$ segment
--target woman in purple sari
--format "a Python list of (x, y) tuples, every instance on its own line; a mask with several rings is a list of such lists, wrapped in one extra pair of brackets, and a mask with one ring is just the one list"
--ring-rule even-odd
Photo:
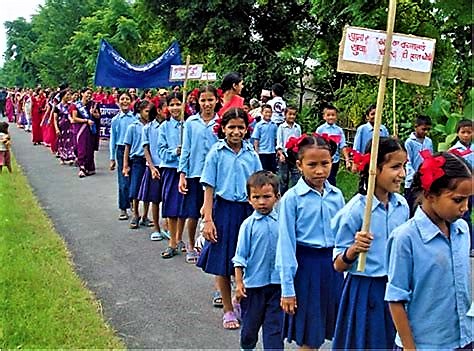
[(97, 145), (97, 140), (96, 136), (98, 131), (97, 127), (100, 116), (91, 99), (92, 95), (92, 91), (88, 88), (81, 89), (81, 100), (70, 105), (69, 110), (72, 119), (74, 131), (76, 136), (77, 162), (79, 169), (78, 176), (81, 178), (95, 174), (94, 152)]
[(75, 159), (74, 148), (75, 144), (73, 131), (69, 113), (69, 101), (71, 97), (71, 92), (67, 89), (60, 91), (59, 95), (60, 103), (56, 107), (54, 111), (54, 122), (56, 125), (56, 130), (58, 133), (57, 146), (61, 165), (67, 164), (72, 165)]

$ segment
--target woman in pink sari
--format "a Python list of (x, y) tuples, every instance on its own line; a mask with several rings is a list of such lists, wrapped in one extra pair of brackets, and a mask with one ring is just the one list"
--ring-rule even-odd
[(223, 93), (223, 104), (219, 111), (218, 110), (218, 115), (221, 116), (229, 109), (233, 107), (239, 108), (243, 108), (244, 99), (240, 95), (243, 88), (243, 79), (240, 74), (235, 72), (231, 72), (224, 76), (221, 86)]
[(14, 93), (9, 91), (6, 100), (5, 111), (7, 118), (10, 123), (14, 122)]

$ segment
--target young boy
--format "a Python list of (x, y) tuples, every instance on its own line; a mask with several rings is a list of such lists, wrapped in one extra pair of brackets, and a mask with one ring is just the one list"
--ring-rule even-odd
[(415, 199), (411, 191), (411, 184), (412, 184), (414, 175), (423, 161), (420, 152), (424, 150), (429, 150), (433, 154), (433, 144), (431, 139), (427, 135), (431, 128), (432, 124), (431, 119), (426, 116), (419, 116), (415, 122), (415, 131), (411, 133), (405, 144), (405, 148), (407, 152), (406, 174), (404, 194), (410, 209), (410, 217), (414, 215), (415, 211), (415, 205), (414, 203)]
[(272, 99), (268, 103), (272, 109), (272, 116), (271, 120), (278, 126), (284, 122), (285, 118), (284, 114), (286, 107), (286, 102), (283, 100), (284, 88), (280, 83), (277, 83), (272, 86)]
[(326, 122), (320, 126), (316, 129), (316, 133), (321, 134), (335, 135), (340, 137), (338, 144), (338, 148), (332, 158), (332, 166), (330, 174), (328, 178), (329, 183), (336, 186), (336, 178), (339, 167), (340, 155), (341, 151), (345, 160), (346, 167), (349, 171), (351, 168), (349, 154), (343, 129), (336, 124), (338, 109), (330, 104), (323, 109), (323, 118)]
[(279, 197), (278, 189), (279, 183), (277, 176), (271, 172), (265, 171), (259, 171), (250, 176), (247, 182), (248, 201), (256, 211), (243, 222), (240, 228), (236, 251), (233, 261), (235, 269), (236, 291), (236, 299), (240, 301), (242, 312), (242, 324), (240, 340), (240, 349), (254, 349), (258, 340), (259, 329), (263, 326), (263, 346), (265, 350), (272, 349), (283, 350), (283, 344), (281, 333), (283, 314), (280, 307), (281, 291), (279, 274), (275, 267), (275, 257), (278, 234), (278, 220), (274, 206)]
[[(355, 137), (354, 142), (353, 149), (361, 153), (365, 153), (366, 146), (368, 141), (372, 139), (374, 126), (376, 107), (375, 103), (374, 105), (370, 105), (366, 111), (366, 117), (367, 123), (362, 125), (357, 128)], [(388, 137), (389, 135), (387, 128), (383, 125), (381, 125), (380, 130), (380, 137)]]
[(295, 122), (297, 111), (296, 107), (292, 106), (288, 106), (285, 111), (285, 122), (278, 126), (277, 135), (277, 145), (278, 175), (280, 179), (280, 193), (282, 195), (290, 188), (297, 183), (300, 175), (295, 163), (289, 162), (287, 152), (285, 145), (290, 137), (301, 137), (301, 127)]
[(262, 164), (262, 169), (276, 173), (276, 149), (277, 125), (271, 121), (272, 113), (272, 109), (270, 105), (266, 104), (261, 107), (262, 120), (256, 124), (255, 128), (252, 134), (252, 138), (255, 150), (258, 154)]

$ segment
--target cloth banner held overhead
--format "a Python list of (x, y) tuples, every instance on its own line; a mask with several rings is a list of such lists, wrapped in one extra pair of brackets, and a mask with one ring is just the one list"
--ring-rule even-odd
[(170, 70), (171, 65), (178, 65), (182, 64), (179, 44), (175, 41), (162, 55), (153, 61), (143, 65), (133, 65), (129, 63), (105, 40), (101, 40), (99, 52), (96, 67), (94, 83), (98, 86), (125, 88), (131, 87), (138, 88), (143, 88), (166, 87), (177, 84), (177, 81), (169, 82)]

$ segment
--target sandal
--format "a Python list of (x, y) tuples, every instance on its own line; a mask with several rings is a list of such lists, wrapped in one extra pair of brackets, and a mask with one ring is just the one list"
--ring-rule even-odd
[(178, 253), (176, 248), (168, 247), (161, 253), (161, 257), (164, 259), (172, 258), (173, 257), (178, 254)]
[(191, 252), (191, 250), (186, 253), (185, 262), (191, 264), (196, 264), (198, 260), (198, 255), (196, 251), (192, 250)]
[(161, 232), (157, 231), (152, 233), (151, 232), (150, 239), (152, 241), (162, 241), (164, 238)]
[(214, 307), (219, 308), (223, 308), (223, 302), (222, 297), (219, 291), (215, 290), (212, 296), (212, 303)]
[(240, 328), (240, 324), (238, 320), (234, 311), (230, 311), (223, 314), (223, 328), (229, 330), (233, 330), (238, 329)]
[(83, 170), (80, 170), (78, 174), (79, 178), (83, 178), (87, 176), (86, 175)]
[(118, 218), (120, 220), (128, 220), (129, 216), (128, 217), (127, 211), (123, 210), (122, 210)]
[(187, 252), (186, 247), (186, 243), (185, 245), (184, 241), (179, 241), (177, 245), (177, 249), (178, 253), (183, 253)]
[(132, 229), (138, 229), (139, 225), (139, 217), (133, 217), (130, 223), (129, 228)]
[(234, 298), (232, 301), (233, 308), (235, 315), (237, 319), (237, 320), (241, 321), (241, 306), (239, 302)]

